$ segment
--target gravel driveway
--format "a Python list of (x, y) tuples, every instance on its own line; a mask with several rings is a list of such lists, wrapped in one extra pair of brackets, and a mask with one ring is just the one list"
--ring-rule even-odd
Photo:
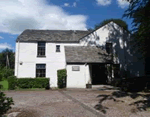
[(14, 108), (8, 112), (22, 112), (16, 117), (27, 117), (25, 116), (32, 117), (70, 117), (97, 117), (95, 114), (82, 107), (81, 105), (75, 102), (68, 98), (64, 95), (58, 91), (55, 91), (49, 90), (47, 91), (7, 91), (5, 92), (6, 96), (11, 97), (13, 98), (15, 105), (11, 106)]

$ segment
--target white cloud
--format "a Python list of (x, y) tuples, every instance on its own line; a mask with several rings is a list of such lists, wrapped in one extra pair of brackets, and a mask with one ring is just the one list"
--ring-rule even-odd
[(123, 9), (129, 5), (129, 4), (130, 3), (125, 0), (117, 0), (119, 7), (121, 7)]
[(72, 6), (75, 7), (77, 6), (77, 3), (75, 1)]
[(0, 50), (8, 48), (9, 49), (13, 49), (13, 48), (10, 44), (6, 43), (0, 43)]
[(1, 35), (0, 38), (0, 39), (4, 39)]
[(55, 30), (59, 29), (64, 30), (86, 30), (86, 24), (87, 16), (83, 15), (71, 15), (65, 12), (61, 7), (53, 5), (48, 5), (46, 2), (46, 0), (6, 0), (0, 0), (0, 12), (1, 16), (0, 21), (0, 32), (2, 32), (14, 34), (20, 34), (23, 30), (28, 29), (50, 29)]
[(107, 6), (105, 5), (110, 5), (111, 4), (111, 0), (96, 0), (98, 5)]
[(68, 3), (64, 3), (65, 8), (66, 7), (69, 7), (71, 5)]

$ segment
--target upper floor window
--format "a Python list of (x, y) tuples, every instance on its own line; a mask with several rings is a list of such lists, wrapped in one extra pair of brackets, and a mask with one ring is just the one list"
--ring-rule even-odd
[(37, 51), (38, 56), (45, 56), (45, 42), (38, 42), (38, 53)]
[(56, 45), (56, 52), (60, 52), (60, 45)]
[(106, 42), (106, 52), (109, 54), (113, 53), (112, 52), (112, 43), (110, 43)]

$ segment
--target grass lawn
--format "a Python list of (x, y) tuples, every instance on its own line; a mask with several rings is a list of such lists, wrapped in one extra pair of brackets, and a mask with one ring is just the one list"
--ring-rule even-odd
[(0, 83), (3, 87), (2, 86), (2, 90), (8, 90), (8, 81), (6, 80), (1, 81)]

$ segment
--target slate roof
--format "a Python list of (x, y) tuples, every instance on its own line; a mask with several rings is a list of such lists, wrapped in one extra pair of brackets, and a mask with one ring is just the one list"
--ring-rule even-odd
[(108, 55), (105, 50), (100, 49), (100, 48), (89, 46), (65, 46), (65, 50), (66, 60), (67, 63), (110, 63), (111, 57), (109, 56)]
[(28, 30), (23, 31), (18, 37), (16, 41), (26, 42), (33, 41), (42, 41), (57, 42), (79, 42), (79, 39), (88, 34), (89, 32), (90, 31), (77, 30), (73, 31), (75, 30), (32, 30), (26, 29)]

